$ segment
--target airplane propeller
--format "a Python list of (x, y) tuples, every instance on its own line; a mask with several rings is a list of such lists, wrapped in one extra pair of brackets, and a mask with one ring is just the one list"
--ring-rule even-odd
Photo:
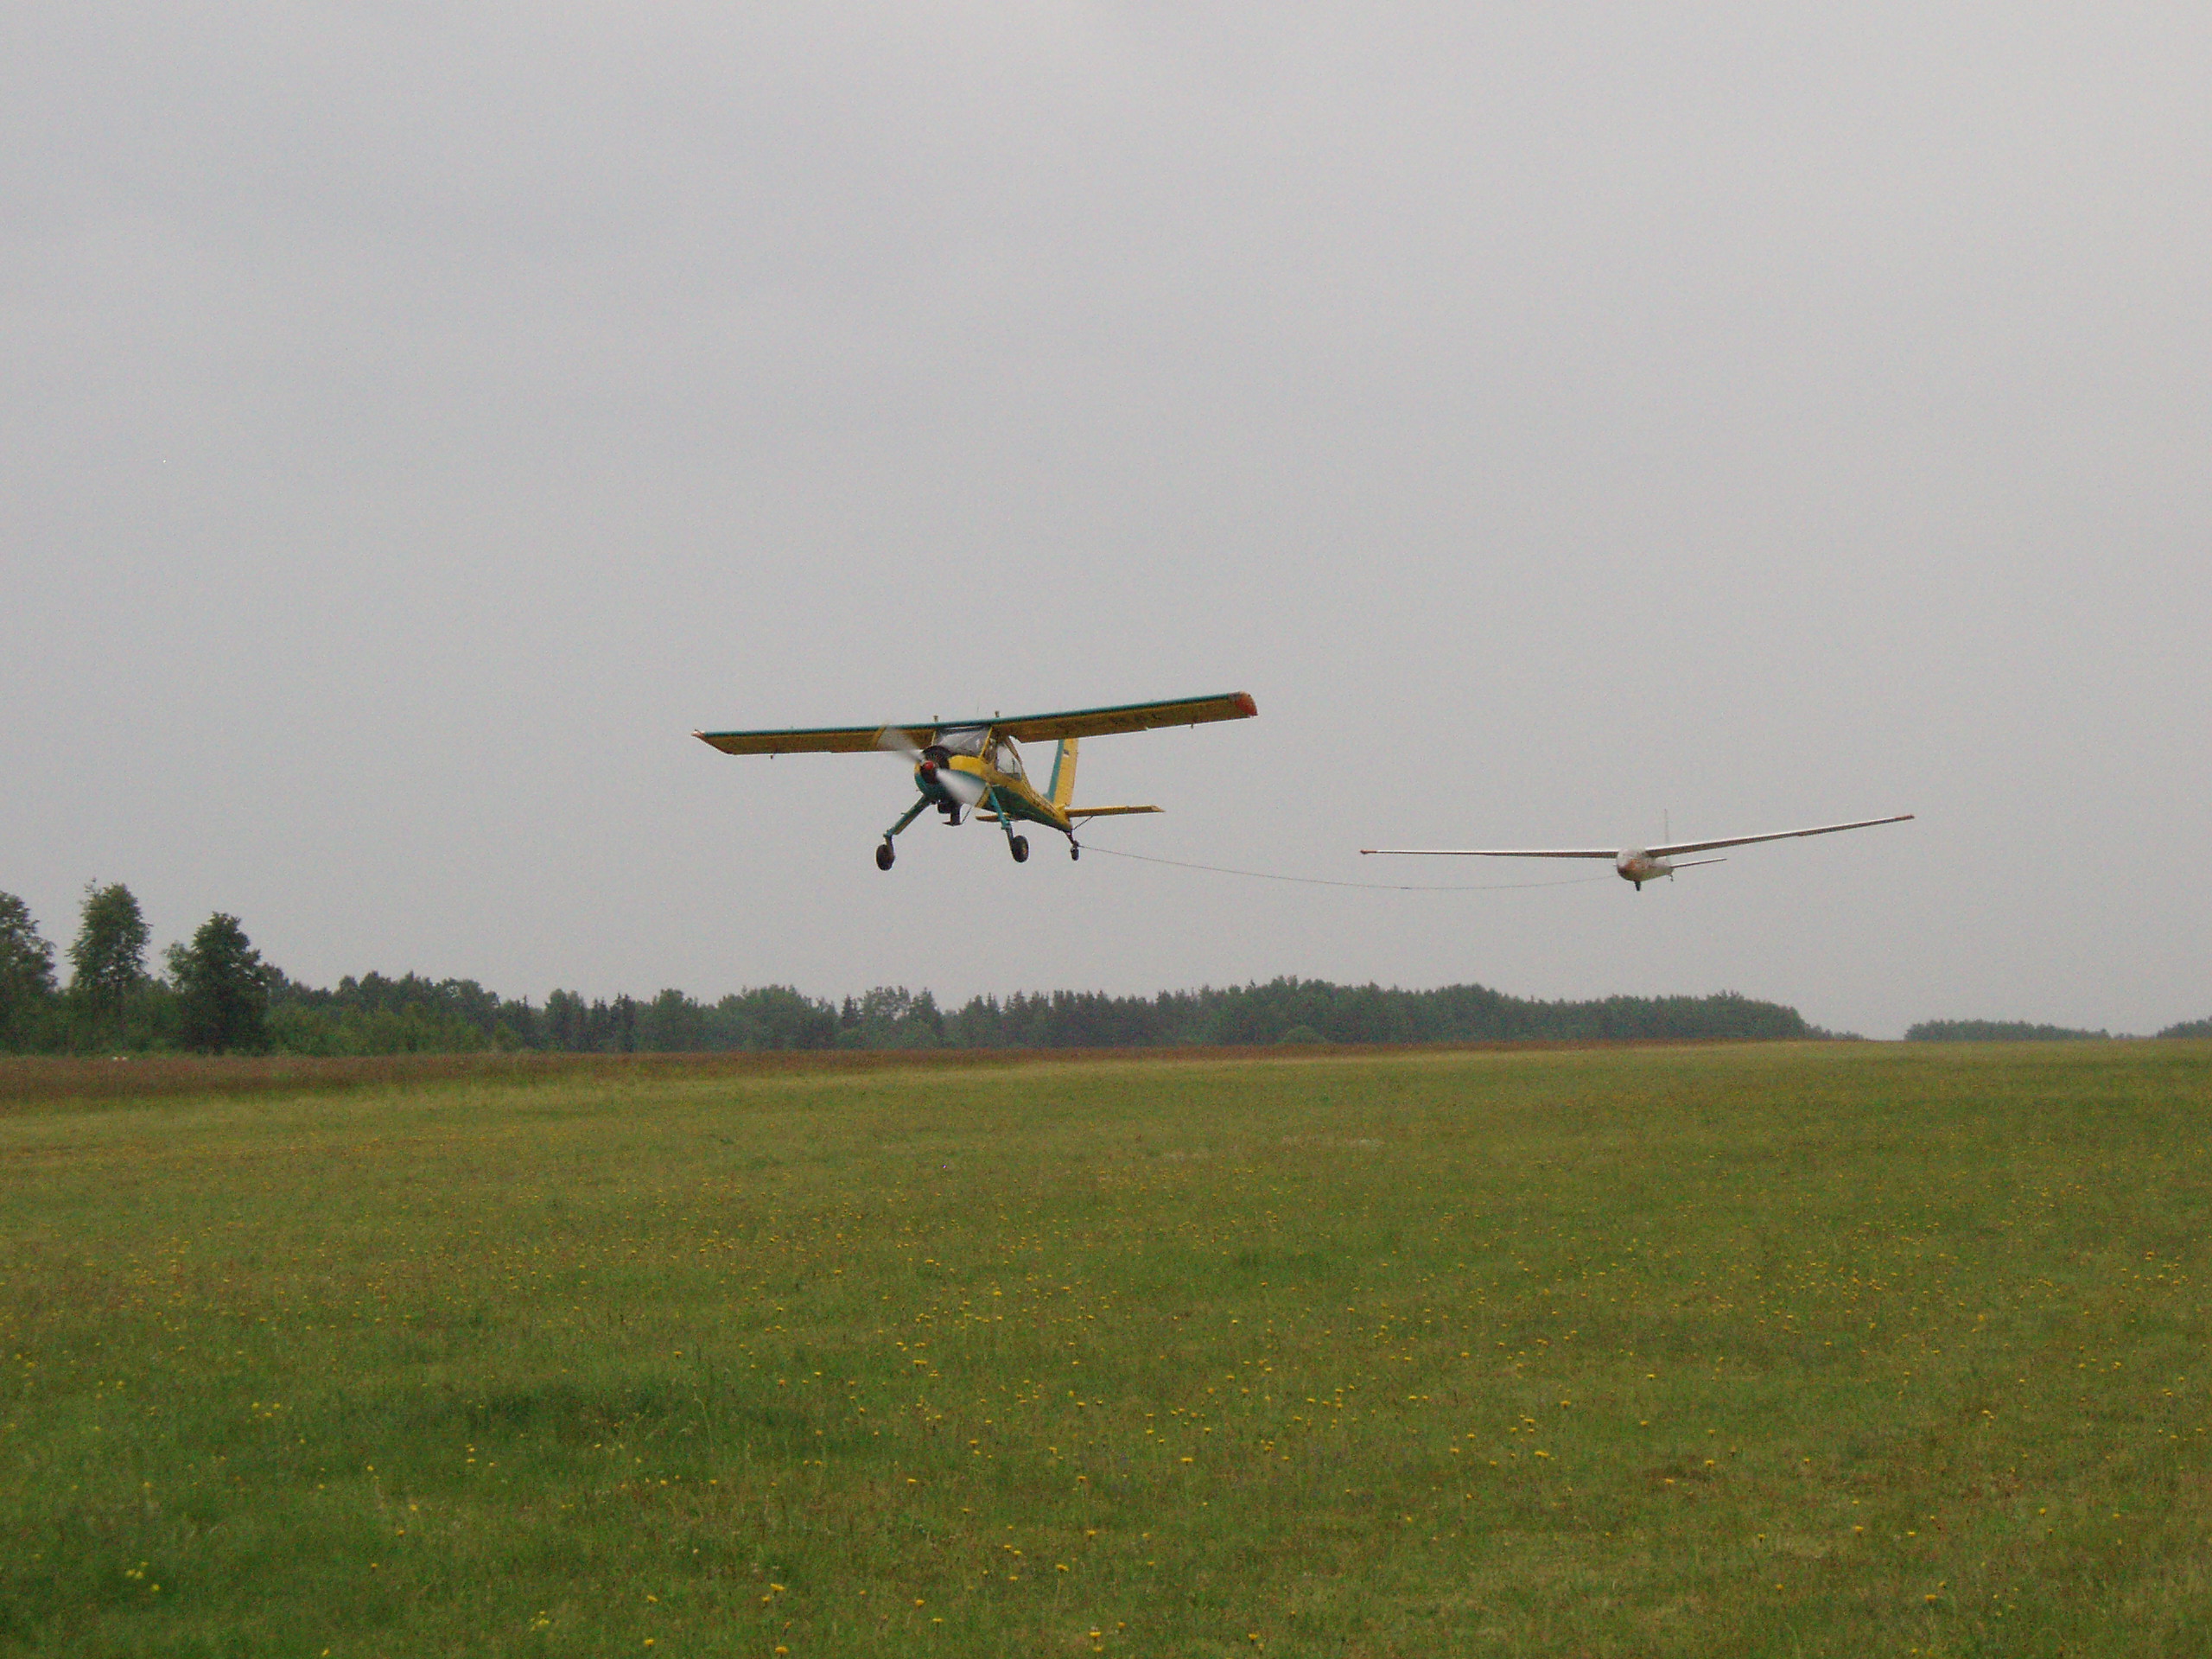
[(918, 764), (922, 757), (922, 752), (907, 731), (895, 727), (886, 727), (878, 733), (875, 741), (877, 748), (906, 757), (912, 763)]
[(986, 793), (986, 786), (971, 774), (942, 765), (939, 759), (915, 745), (911, 734), (900, 728), (887, 726), (877, 735), (877, 747), (902, 757), (923, 773), (925, 779), (962, 806), (972, 808), (981, 804)]

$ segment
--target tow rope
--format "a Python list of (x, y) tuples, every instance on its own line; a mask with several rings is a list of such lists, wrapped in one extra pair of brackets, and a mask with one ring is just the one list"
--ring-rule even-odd
[(1512, 883), (1464, 885), (1389, 884), (1307, 877), (1207, 865), (1124, 851), (1085, 842), (1084, 850), (1128, 860), (1200, 872), (1302, 885), (1404, 893), (1455, 893), (1514, 891), (1580, 885), (1612, 879), (1612, 871), (1590, 876)]

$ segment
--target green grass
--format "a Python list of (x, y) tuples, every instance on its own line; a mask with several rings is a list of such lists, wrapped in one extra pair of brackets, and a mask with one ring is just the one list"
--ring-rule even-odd
[(2212, 1381), (2202, 1258), (2212, 1216), (2212, 1044), (1971, 1046), (1853, 1045), (754, 1068), (740, 1065), (365, 1075), (349, 1089), (98, 1098), (19, 1085), (0, 1134), (0, 1650), (100, 1654), (1505, 1654), (2143, 1655), (2212, 1645)]

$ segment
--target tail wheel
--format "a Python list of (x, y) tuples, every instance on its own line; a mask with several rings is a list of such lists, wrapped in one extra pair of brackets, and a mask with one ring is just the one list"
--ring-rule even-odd
[(1071, 841), (1070, 844), (1070, 856), (1071, 861), (1079, 861), (1081, 849), (1079, 844)]
[(1029, 843), (1025, 836), (1016, 836), (1010, 838), (1009, 849), (1015, 862), (1026, 862), (1029, 854)]
[(880, 870), (889, 872), (895, 861), (895, 850), (891, 842), (887, 840), (879, 844), (875, 851), (875, 862)]

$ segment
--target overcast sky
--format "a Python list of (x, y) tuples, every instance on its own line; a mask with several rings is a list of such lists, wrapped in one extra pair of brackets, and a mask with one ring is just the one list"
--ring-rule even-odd
[[(2019, 1018), (2139, 1031), (2212, 1013), (2204, 856), (2212, 813), (2212, 14), (2176, 5), (1103, 4), (111, 5), (20, 3), (0, 19), (0, 876), (66, 944), (87, 880), (128, 881), (163, 942), (224, 909), (296, 978), (415, 969), (520, 995), (929, 986), (942, 997), (1060, 986), (1133, 992), (1290, 975), (1560, 996), (1738, 989), (1878, 1037), (1924, 1017)], [(1246, 690), (1259, 720), (1087, 745), (1081, 794), (1168, 812), (1096, 828), (1098, 848), (1338, 880), (1597, 880), (1527, 890), (1414, 895), (1282, 885), (1039, 849), (1018, 868), (991, 828), (917, 824), (888, 876), (871, 852), (912, 789), (891, 758), (728, 759), (692, 729), (909, 719)], [(1362, 844), (1596, 844), (1754, 831), (1906, 810), (1916, 823), (1756, 849), (1637, 893), (1599, 867), (1376, 863)]]

